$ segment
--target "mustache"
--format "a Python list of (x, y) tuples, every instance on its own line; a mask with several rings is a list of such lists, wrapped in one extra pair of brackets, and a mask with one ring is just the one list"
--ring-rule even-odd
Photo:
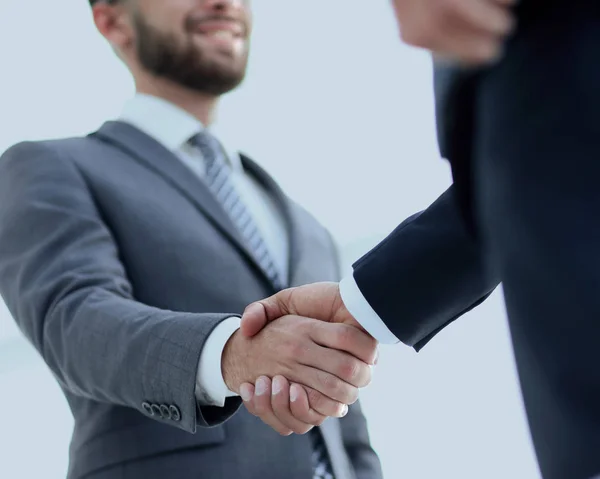
[(199, 17), (195, 16), (190, 16), (185, 19), (185, 23), (184, 27), (187, 32), (193, 32), (206, 23), (217, 22), (225, 22), (234, 23), (242, 27), (242, 32), (245, 37), (248, 33), (248, 25), (244, 22), (239, 19), (232, 16), (226, 15), (212, 15), (208, 16)]

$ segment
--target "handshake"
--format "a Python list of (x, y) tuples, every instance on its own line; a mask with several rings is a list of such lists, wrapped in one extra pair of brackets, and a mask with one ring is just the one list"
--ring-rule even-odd
[(344, 417), (348, 410), (348, 405), (357, 401), (359, 389), (368, 385), (371, 380), (371, 367), (377, 363), (377, 342), (356, 321), (345, 307), (340, 295), (338, 283), (316, 283), (284, 290), (269, 298), (250, 304), (244, 312), (240, 329), (230, 338), (223, 352), (221, 367), (225, 383), (230, 390), (240, 394), (247, 409), (282, 435), (303, 434), (322, 423), (328, 417)]

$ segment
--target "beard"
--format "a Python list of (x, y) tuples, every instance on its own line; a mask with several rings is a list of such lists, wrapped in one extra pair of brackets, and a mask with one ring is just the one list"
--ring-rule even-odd
[(184, 31), (188, 40), (178, 40), (176, 35), (161, 32), (147, 22), (140, 14), (136, 14), (133, 19), (137, 37), (136, 48), (138, 58), (142, 66), (151, 73), (159, 77), (165, 78), (195, 91), (217, 96), (227, 93), (240, 85), (245, 76), (248, 59), (248, 53), (247, 49), (238, 59), (231, 55), (229, 62), (212, 60), (194, 43), (191, 32), (191, 18), (186, 22)]

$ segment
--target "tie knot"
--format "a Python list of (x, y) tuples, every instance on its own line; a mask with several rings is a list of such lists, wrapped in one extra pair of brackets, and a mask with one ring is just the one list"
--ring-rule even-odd
[(216, 163), (220, 163), (224, 162), (222, 144), (211, 134), (205, 130), (193, 136), (189, 141), (191, 145), (199, 149), (209, 168)]

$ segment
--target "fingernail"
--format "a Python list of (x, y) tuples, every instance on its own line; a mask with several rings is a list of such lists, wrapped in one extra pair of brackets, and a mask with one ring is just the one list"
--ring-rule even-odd
[(379, 349), (377, 349), (376, 354), (374, 361), (374, 365), (377, 365), (379, 360)]
[(280, 393), (282, 391), (283, 387), (283, 382), (281, 378), (277, 377), (273, 379), (272, 386), (272, 395), (276, 395)]
[(348, 406), (344, 404), (342, 409), (341, 416), (342, 417), (346, 416), (348, 412)]
[(299, 387), (295, 385), (292, 385), (290, 389), (290, 398), (291, 402), (295, 402), (298, 400), (299, 396)]
[(240, 387), (240, 395), (243, 401), (247, 402), (251, 400), (252, 396), (251, 386), (247, 384), (242, 384)]
[(260, 377), (262, 378), (259, 378), (256, 384), (255, 390), (255, 394), (259, 396), (263, 395), (267, 392), (268, 388), (268, 381), (266, 378)]

